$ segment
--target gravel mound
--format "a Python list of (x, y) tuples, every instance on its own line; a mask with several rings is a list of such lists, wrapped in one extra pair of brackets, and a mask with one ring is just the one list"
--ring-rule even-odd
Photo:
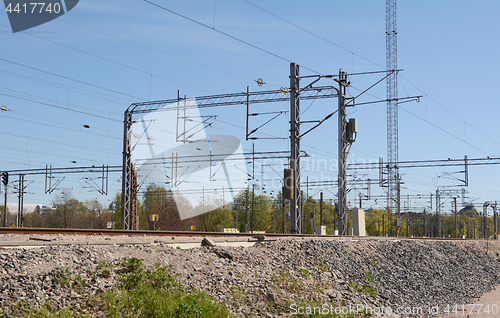
[(482, 241), (351, 240), (297, 239), (263, 242), (251, 247), (203, 247), (183, 250), (170, 247), (162, 243), (132, 246), (127, 245), (93, 246), (54, 246), (36, 249), (12, 249), (0, 250), (0, 313), (8, 318), (14, 303), (26, 300), (31, 306), (38, 307), (48, 303), (60, 309), (70, 304), (78, 311), (100, 317), (105, 316), (100, 308), (88, 308), (83, 305), (85, 298), (114, 286), (119, 273), (123, 270), (122, 262), (131, 257), (143, 259), (145, 265), (172, 265), (172, 269), (178, 273), (186, 290), (193, 287), (207, 293), (226, 306), (237, 316), (272, 317), (287, 317), (297, 312), (299, 307), (342, 308), (359, 305), (373, 308), (422, 307), (423, 314), (406, 315), (425, 317), (429, 306), (452, 304), (467, 304), (500, 283), (500, 262), (498, 246)]

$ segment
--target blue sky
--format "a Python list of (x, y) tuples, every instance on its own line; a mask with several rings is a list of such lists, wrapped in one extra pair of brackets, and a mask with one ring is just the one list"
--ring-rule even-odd
[[(177, 1), (155, 0), (157, 4), (277, 55), (273, 56), (145, 2), (137, 0), (81, 0), (77, 7), (60, 18), (24, 32), (12, 33), (6, 13), (0, 13), (0, 105), (5, 105), (12, 111), (0, 114), (0, 131), (2, 135), (1, 170), (44, 168), (46, 164), (59, 167), (121, 164), (123, 111), (133, 102), (176, 98), (178, 90), (189, 97), (245, 91), (248, 85), (252, 91), (275, 89), (289, 86), (289, 60), (301, 65), (303, 74), (337, 74), (340, 68), (349, 73), (384, 70), (385, 66), (385, 1), (263, 1), (257, 0)], [(417, 160), (497, 156), (500, 149), (500, 136), (496, 129), (498, 115), (496, 94), (500, 67), (498, 61), (499, 42), (495, 36), (499, 29), (500, 1), (398, 1), (398, 67), (403, 70), (399, 77), (399, 97), (423, 95), (420, 103), (405, 103), (399, 111), (399, 160)], [(386, 104), (381, 103), (350, 108), (347, 116), (359, 118), (359, 132), (348, 160), (376, 160), (380, 157), (386, 158)], [(311, 160), (337, 161), (337, 121), (334, 117), (303, 139), (302, 148), (312, 155)], [(403, 194), (428, 194), (449, 183), (443, 179), (443, 173), (462, 170), (458, 168), (416, 168), (401, 170), (404, 183)], [(202, 115), (218, 115), (207, 134), (228, 134), (240, 138), (244, 151), (251, 151), (253, 143), (244, 141), (245, 107), (202, 109)], [(467, 200), (481, 204), (486, 200), (500, 199), (496, 182), (500, 166), (473, 166), (470, 170)], [(121, 186), (119, 174), (111, 174), (109, 196), (102, 196), (80, 179), (86, 175), (66, 176), (58, 188), (71, 189), (73, 196), (82, 201), (96, 198), (107, 206)], [(337, 100), (302, 101), (302, 120), (318, 120), (336, 109)], [(44, 195), (44, 177), (26, 177), (34, 182), (26, 190), (25, 203), (50, 205), (55, 195)], [(259, 131), (261, 137), (288, 138), (288, 118), (281, 116)], [(303, 181), (309, 178), (336, 180), (336, 169), (319, 170), (303, 161)], [(380, 79), (380, 75), (352, 76), (349, 93), (354, 96)], [(256, 140), (256, 151), (289, 150), (289, 140)], [(385, 81), (369, 91), (362, 101), (385, 99)], [(252, 112), (289, 110), (287, 103), (252, 106)], [(327, 198), (333, 198), (334, 187), (313, 187), (308, 194), (324, 191)], [(383, 208), (385, 200), (364, 202), (365, 207)], [(427, 200), (413, 200), (411, 204), (420, 210), (429, 204)], [(279, 176), (273, 171), (265, 170), (264, 183)], [(383, 195), (383, 189), (372, 185), (372, 195)], [(311, 32), (307, 32), (270, 14), (277, 15)], [(349, 201), (356, 202), (358, 189), (349, 194)], [(251, 125), (259, 125), (266, 120), (252, 117)], [(267, 84), (260, 88), (254, 81), (261, 77)], [(366, 177), (378, 178), (378, 171), (370, 171)], [(445, 201), (444, 209), (449, 210), (451, 200)], [(18, 199), (10, 194), (9, 203)], [(260, 169), (256, 174), (262, 179)]]

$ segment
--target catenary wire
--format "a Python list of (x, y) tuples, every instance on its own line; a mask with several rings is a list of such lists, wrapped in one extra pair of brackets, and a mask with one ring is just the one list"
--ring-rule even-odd
[[(183, 15), (167, 8), (147, 0), (143, 0), (143, 1), (159, 8), (197, 24), (216, 32), (246, 45), (273, 56), (277, 58), (287, 62), (292, 63), (292, 61), (269, 51), (260, 47), (238, 38), (222, 31), (218, 30), (198, 21)], [(314, 73), (320, 73), (304, 66), (301, 67), (308, 70)]]
[[(56, 41), (45, 38), (29, 32), (24, 31), (23, 33), (46, 41), (84, 54), (118, 65), (139, 72), (150, 75), (153, 75), (158, 78), (174, 83), (181, 85), (204, 92), (211, 93), (210, 91), (187, 84), (174, 80), (165, 77), (160, 75), (154, 74), (151, 72), (140, 69), (108, 58), (104, 57), (79, 49), (70, 46), (65, 44), (60, 43)], [(0, 25), (8, 28), (10, 27), (3, 24), (0, 24)]]

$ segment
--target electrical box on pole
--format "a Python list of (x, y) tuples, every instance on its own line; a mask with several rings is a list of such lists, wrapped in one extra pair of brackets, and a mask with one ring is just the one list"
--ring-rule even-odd
[(293, 197), (293, 173), (291, 169), (284, 169), (284, 178), (283, 197), (285, 199), (292, 199)]
[(351, 118), (347, 123), (347, 129), (346, 140), (351, 143), (355, 141), (356, 135), (358, 131), (358, 122), (356, 118)]

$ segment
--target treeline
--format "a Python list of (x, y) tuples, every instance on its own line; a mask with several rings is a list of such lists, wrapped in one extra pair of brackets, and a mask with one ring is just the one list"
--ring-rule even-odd
[[(211, 211), (192, 218), (181, 220), (172, 191), (160, 186), (152, 184), (147, 186), (144, 194), (137, 204), (138, 228), (144, 230), (198, 231), (217, 232), (224, 228), (237, 228), (240, 232), (253, 231), (264, 231), (268, 233), (287, 233), (290, 229), (290, 207), (287, 199), (284, 205), (280, 192), (275, 198), (244, 191), (237, 195), (233, 203), (222, 206), (214, 205)], [(41, 208), (37, 207), (36, 211), (25, 215), (24, 227), (74, 228), (105, 229), (110, 224), (116, 229), (121, 229), (121, 194), (117, 193), (113, 201), (107, 209), (95, 200), (81, 202), (71, 196), (71, 192), (62, 192), (56, 196), (53, 204), (56, 208), (52, 213), (42, 213)], [(441, 215), (441, 222), (436, 214), (407, 212), (402, 214), (400, 224), (402, 236), (427, 237), (455, 237), (455, 216), (449, 214)], [(482, 238), (485, 231), (486, 238), (494, 235), (493, 217), (486, 218), (486, 226), (483, 226), (482, 216), (474, 209), (465, 209), (457, 214), (457, 237)], [(398, 225), (396, 214), (391, 211), (368, 209), (365, 215), (366, 235), (377, 236), (396, 236)], [(320, 225), (320, 201), (309, 197), (304, 203), (303, 209), (305, 233), (312, 234), (315, 226)], [(323, 223), (327, 228), (327, 234), (331, 236), (338, 227), (338, 218), (336, 205), (326, 200), (323, 204)], [(16, 226), (17, 213), (7, 213), (7, 226)], [(351, 211), (348, 210), (348, 228), (352, 227)], [(150, 221), (151, 214), (156, 214), (157, 218), (155, 222)]]
[[(142, 199), (137, 205), (138, 229), (150, 229), (169, 230), (187, 231), (191, 230), (213, 232), (217, 232), (224, 228), (236, 228), (241, 232), (245, 232), (247, 228), (251, 231), (265, 231), (269, 233), (284, 233), (283, 219), (286, 224), (286, 232), (289, 232), (290, 210), (288, 202), (284, 205), (285, 219), (283, 215), (283, 206), (280, 192), (275, 199), (268, 196), (255, 194), (250, 191), (247, 197), (245, 190), (237, 195), (233, 203), (220, 206), (214, 203), (211, 211), (192, 218), (181, 220), (177, 208), (172, 191), (156, 185), (148, 185)], [(316, 211), (315, 224), (320, 225), (320, 203), (310, 198), (304, 202), (305, 227), (307, 233), (312, 233), (313, 226), (311, 216), (311, 212)], [(333, 234), (337, 221), (335, 206), (329, 202), (323, 202), (323, 225), (327, 225), (327, 234)], [(121, 206), (121, 195), (117, 194), (114, 201), (116, 224), (120, 224)], [(158, 221), (153, 224), (149, 219), (152, 214), (158, 215)], [(247, 205), (248, 207), (248, 226), (247, 223)]]
[[(465, 209), (461, 212), (457, 212), (456, 219), (454, 213), (448, 214), (442, 214), (440, 217), (434, 213), (422, 212), (417, 213), (413, 212), (402, 213), (400, 222), (402, 236), (417, 237), (470, 238), (477, 238), (490, 237), (494, 235), (494, 217), (483, 218), (480, 213), (472, 209)], [(367, 235), (378, 236), (395, 236), (397, 232), (397, 218), (395, 213), (389, 212), (382, 210), (374, 210), (370, 209), (366, 211), (366, 225)], [(483, 227), (485, 235), (483, 237)]]
[[(57, 208), (49, 213), (43, 213), (42, 208), (38, 205), (33, 213), (24, 214), (23, 227), (61, 228), (75, 228), (98, 229), (106, 229), (109, 221), (111, 225), (114, 213), (113, 209), (105, 209), (97, 200), (92, 200), (81, 202), (73, 198), (70, 192), (62, 192), (56, 196), (53, 205)], [(6, 226), (16, 226), (17, 222), (17, 212), (13, 213), (8, 211)]]

